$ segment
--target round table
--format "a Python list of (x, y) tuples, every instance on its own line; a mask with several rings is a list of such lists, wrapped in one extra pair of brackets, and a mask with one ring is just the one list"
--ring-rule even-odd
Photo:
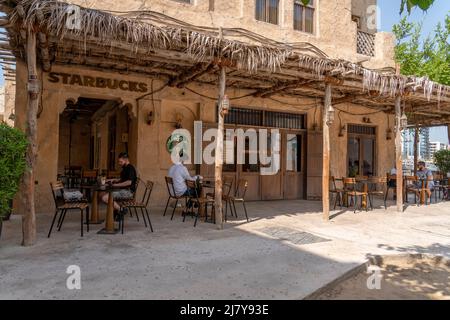
[(108, 193), (109, 197), (108, 198), (107, 209), (106, 213), (105, 226), (102, 230), (98, 231), (98, 234), (115, 234), (119, 232), (119, 230), (115, 229), (114, 222), (114, 200), (112, 194), (113, 192), (119, 189), (109, 185), (104, 185), (102, 186), (98, 185), (93, 188), (94, 193), (93, 197), (92, 210), (92, 215), (91, 220), (95, 221), (99, 224), (98, 215), (98, 192)]

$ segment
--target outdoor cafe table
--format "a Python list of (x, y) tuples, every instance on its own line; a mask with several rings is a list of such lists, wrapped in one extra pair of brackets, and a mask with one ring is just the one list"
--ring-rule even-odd
[(111, 193), (119, 189), (108, 184), (106, 185), (94, 185), (93, 189), (92, 208), (91, 220), (93, 224), (98, 224), (103, 223), (99, 220), (98, 207), (98, 193), (101, 192), (109, 194), (107, 206), (106, 216), (105, 223), (105, 227), (97, 233), (100, 234), (115, 234), (119, 231), (115, 229), (114, 224), (114, 200)]

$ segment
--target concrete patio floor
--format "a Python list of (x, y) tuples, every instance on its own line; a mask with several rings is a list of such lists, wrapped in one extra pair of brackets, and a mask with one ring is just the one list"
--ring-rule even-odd
[[(367, 256), (381, 254), (427, 253), (450, 257), (450, 203), (441, 203), (419, 207), (409, 206), (404, 214), (396, 213), (393, 205), (386, 210), (380, 208), (370, 212), (335, 211), (331, 222), (325, 222), (320, 211), (320, 202), (297, 201), (249, 202), (248, 207), (251, 223), (236, 219), (226, 224), (223, 231), (217, 231), (214, 225), (201, 222), (195, 229), (191, 217), (184, 224), (178, 214), (172, 222), (169, 217), (162, 217), (162, 208), (152, 208), (151, 216), (155, 232), (151, 232), (133, 218), (128, 217), (124, 235), (99, 235), (95, 232), (103, 226), (92, 226), (91, 231), (82, 239), (79, 234), (79, 213), (68, 216), (61, 232), (54, 232), (50, 239), (45, 238), (52, 218), (50, 214), (38, 216), (38, 244), (29, 248), (20, 247), (21, 229), (20, 217), (14, 216), (10, 222), (5, 222), (0, 247), (0, 299), (242, 299), (301, 299), (366, 261)], [(66, 268), (72, 264), (81, 267), (81, 290), (67, 290), (66, 285)]]

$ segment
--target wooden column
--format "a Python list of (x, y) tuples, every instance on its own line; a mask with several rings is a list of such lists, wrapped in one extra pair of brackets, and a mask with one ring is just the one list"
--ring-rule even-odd
[(224, 136), (224, 114), (221, 109), (222, 101), (225, 95), (226, 81), (226, 71), (224, 66), (221, 66), (219, 77), (219, 97), (218, 101), (219, 105), (218, 124), (218, 128), (215, 153), (215, 218), (218, 229), (223, 229), (223, 216), (222, 193), (222, 178), (223, 158)]
[(396, 164), (397, 176), (396, 174), (397, 179), (396, 183), (397, 195), (397, 212), (403, 212), (403, 172), (402, 157), (401, 134), (401, 114), (402, 116), (401, 108), (401, 97), (397, 95), (395, 102), (396, 129), (395, 147), (396, 151)]
[(322, 200), (324, 220), (328, 221), (330, 217), (329, 191), (330, 169), (330, 144), (329, 131), (328, 110), (331, 106), (332, 100), (332, 91), (331, 84), (327, 83), (325, 90), (325, 95), (322, 114), (323, 120), (323, 149), (322, 182)]
[(418, 174), (417, 173), (418, 165), (418, 147), (420, 139), (419, 132), (420, 134), (419, 127), (417, 126), (415, 127), (414, 136), (414, 175)]
[(36, 55), (36, 35), (32, 30), (28, 30), (27, 35), (27, 42), (26, 49), (27, 55), (28, 81), (28, 100), (26, 118), (26, 136), (29, 144), (26, 155), (27, 168), (23, 177), (24, 192), (21, 199), (24, 210), (22, 218), (22, 226), (23, 238), (22, 245), (27, 246), (35, 245), (36, 238), (35, 193), (35, 175), (34, 170), (37, 153), (37, 115), (39, 103), (39, 98), (40, 92), (37, 74)]

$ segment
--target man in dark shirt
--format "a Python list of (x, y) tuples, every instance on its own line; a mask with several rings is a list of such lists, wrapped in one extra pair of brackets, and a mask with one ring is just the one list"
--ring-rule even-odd
[[(134, 194), (136, 191), (137, 175), (134, 166), (130, 164), (129, 157), (127, 153), (120, 153), (118, 159), (118, 164), (121, 166), (122, 170), (120, 175), (120, 179), (110, 180), (113, 187), (118, 188), (117, 191), (112, 192), (113, 199), (133, 199)], [(102, 200), (104, 203), (108, 203), (109, 196), (107, 193), (101, 195)], [(121, 209), (117, 202), (114, 202), (114, 208), (116, 213)]]

